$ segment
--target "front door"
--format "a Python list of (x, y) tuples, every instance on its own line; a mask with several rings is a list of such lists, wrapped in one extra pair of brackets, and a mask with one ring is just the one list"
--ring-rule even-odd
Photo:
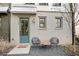
[(21, 17), (20, 20), (20, 43), (29, 43), (29, 25), (28, 27), (29, 23), (29, 19), (25, 17)]

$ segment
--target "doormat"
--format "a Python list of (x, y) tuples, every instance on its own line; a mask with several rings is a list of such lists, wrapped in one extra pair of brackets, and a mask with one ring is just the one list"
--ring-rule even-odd
[(17, 48), (27, 48), (29, 46), (27, 45), (21, 45), (17, 46)]

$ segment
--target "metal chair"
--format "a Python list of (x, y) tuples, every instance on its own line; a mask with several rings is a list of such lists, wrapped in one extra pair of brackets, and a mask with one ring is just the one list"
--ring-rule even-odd
[(32, 39), (32, 43), (35, 47), (36, 46), (40, 45), (40, 39), (37, 37), (33, 37)]
[(50, 40), (50, 44), (53, 46), (58, 46), (59, 42), (59, 39), (56, 37), (52, 37)]

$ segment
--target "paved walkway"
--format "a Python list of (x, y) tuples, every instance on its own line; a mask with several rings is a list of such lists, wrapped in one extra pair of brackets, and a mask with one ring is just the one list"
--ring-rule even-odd
[(53, 46), (55, 47), (48, 48), (36, 47), (32, 46), (30, 52), (31, 53), (28, 55), (32, 56), (67, 56), (67, 55), (64, 51), (64, 49), (58, 46), (59, 47)]
[[(57, 46), (54, 46), (50, 48), (45, 48), (34, 46), (32, 46), (30, 50), (29, 54), (20, 54), (16, 56), (68, 56), (67, 55), (64, 51), (64, 49), (59, 46), (55, 47)], [(15, 56), (17, 55), (13, 55)]]

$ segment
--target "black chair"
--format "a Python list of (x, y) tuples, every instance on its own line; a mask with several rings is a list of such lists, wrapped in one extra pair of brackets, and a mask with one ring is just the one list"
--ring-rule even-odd
[(56, 37), (52, 37), (50, 40), (50, 44), (54, 46), (58, 46), (59, 42), (59, 39)]
[(36, 46), (40, 45), (40, 39), (37, 37), (33, 37), (32, 39), (32, 43), (35, 47)]

